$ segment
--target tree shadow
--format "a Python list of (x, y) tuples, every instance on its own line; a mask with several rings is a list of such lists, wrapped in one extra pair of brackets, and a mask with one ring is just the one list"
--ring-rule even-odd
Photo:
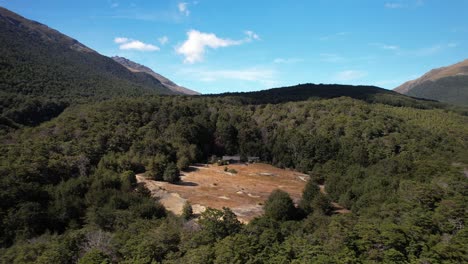
[(198, 171), (199, 169), (193, 166), (191, 166), (183, 170), (183, 172), (188, 172), (186, 173)]
[(194, 182), (191, 182), (181, 181), (177, 183), (177, 185), (184, 186), (188, 186), (192, 187), (200, 185)]

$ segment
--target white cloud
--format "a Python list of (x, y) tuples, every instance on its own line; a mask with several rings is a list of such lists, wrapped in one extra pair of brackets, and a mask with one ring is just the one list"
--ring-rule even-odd
[(381, 49), (395, 51), (400, 50), (400, 47), (396, 45), (387, 44), (383, 43), (370, 43), (369, 45), (375, 46)]
[(266, 85), (272, 85), (277, 82), (274, 80), (276, 72), (270, 69), (255, 68), (239, 69), (234, 69), (214, 70), (198, 68), (180, 70), (180, 74), (187, 75), (191, 76), (192, 78), (196, 78), (200, 81), (207, 82), (211, 82), (223, 80), (237, 80), (242, 81), (257, 82)]
[(148, 51), (158, 51), (159, 47), (156, 46), (151, 44), (147, 44), (142, 42), (138, 40), (135, 40), (123, 37), (118, 37), (114, 39), (114, 43), (120, 44), (119, 49), (123, 50), (127, 50)]
[(159, 43), (162, 45), (164, 45), (168, 43), (169, 42), (169, 38), (167, 36), (163, 36), (159, 38), (158, 39)]
[(277, 58), (273, 60), (274, 63), (279, 64), (290, 64), (300, 62), (304, 61), (302, 60), (304, 59), (296, 58)]
[(206, 48), (216, 49), (220, 47), (225, 47), (237, 45), (252, 41), (254, 39), (259, 39), (258, 35), (250, 31), (246, 32), (247, 38), (241, 40), (237, 40), (225, 39), (217, 37), (214, 33), (205, 33), (195, 30), (191, 30), (187, 32), (187, 40), (181, 45), (176, 48), (176, 52), (185, 56), (184, 62), (187, 63), (193, 64), (193, 63), (202, 61)]
[(133, 41), (128, 42), (121, 45), (120, 46), (119, 48), (122, 50), (129, 50), (148, 51), (156, 51), (160, 48), (151, 44), (147, 44), (137, 40), (133, 40)]
[(178, 2), (178, 8), (179, 12), (185, 15), (185, 16), (189, 16), (190, 14), (190, 10), (188, 8), (188, 3), (184, 2), (180, 2), (179, 4)]
[(391, 50), (395, 52), (395, 55), (401, 56), (418, 57), (422, 57), (431, 56), (449, 49), (458, 47), (459, 43), (455, 42), (447, 42), (449, 43), (445, 43), (435, 44), (431, 46), (424, 47), (412, 49), (407, 49), (396, 46), (374, 43), (369, 45), (374, 45), (378, 46), (383, 49)]
[(410, 52), (417, 56), (430, 56), (435, 54), (443, 50), (445, 48), (441, 45), (432, 45), (434, 46), (419, 49), (413, 52)]
[(115, 43), (120, 44), (130, 41), (128, 38), (122, 37), (116, 37), (114, 40)]
[(247, 36), (247, 40), (246, 38), (247, 41), (256, 40), (260, 40), (260, 38), (255, 32), (248, 30), (244, 32)]
[(345, 36), (350, 34), (350, 32), (339, 32), (337, 33), (325, 36), (320, 37), (319, 40), (324, 41), (337, 38)]
[(394, 45), (383, 45), (382, 48), (386, 50), (398, 50), (399, 48), (398, 46)]
[(119, 2), (112, 0), (108, 0), (108, 4), (109, 3), (111, 8), (115, 8), (119, 7)]
[(385, 8), (392, 9), (403, 8), (404, 6), (403, 4), (399, 3), (392, 2), (388, 2), (384, 4)]
[(422, 0), (414, 0), (410, 1), (406, 0), (406, 2), (401, 1), (393, 2), (386, 2), (384, 5), (385, 8), (390, 9), (413, 8), (418, 8), (423, 6), (424, 5), (424, 1)]
[(353, 70), (345, 70), (347, 71), (342, 71), (335, 74), (334, 79), (338, 81), (350, 81), (360, 79), (368, 75), (367, 72), (363, 71)]
[(323, 53), (319, 55), (320, 57), (320, 61), (325, 62), (335, 63), (342, 62), (345, 60), (343, 57), (337, 54), (327, 53)]

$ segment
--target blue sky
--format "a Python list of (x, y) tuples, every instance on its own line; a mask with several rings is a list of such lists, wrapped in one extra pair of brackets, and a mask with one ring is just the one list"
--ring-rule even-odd
[(97, 0), (66, 1), (60, 0), (0, 0), (0, 5), (31, 19), (41, 22), (70, 36), (102, 54), (123, 56), (149, 67), (179, 84), (203, 93), (214, 93), (230, 91), (251, 91), (310, 82), (316, 83), (365, 84), (391, 89), (408, 80), (416, 78), (430, 69), (452, 64), (467, 58), (468, 30), (468, 0), (439, 1), (433, 0), (295, 0), (283, 1), (249, 0), (196, 0), (192, 1), (158, 0), (149, 1)]

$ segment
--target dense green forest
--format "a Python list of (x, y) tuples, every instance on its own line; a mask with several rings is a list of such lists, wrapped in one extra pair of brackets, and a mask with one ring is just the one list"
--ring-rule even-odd
[[(157, 96), (141, 98), (118, 98), (105, 101), (71, 105), (51, 121), (23, 126), (4, 132), (1, 138), (0, 167), (0, 222), (0, 262), (7, 263), (382, 263), (463, 263), (468, 261), (467, 197), (468, 121), (466, 110), (370, 89), (373, 95), (363, 91), (345, 96), (309, 96), (314, 86), (291, 87), (297, 92), (287, 99), (287, 89), (268, 92), (214, 96)], [(235, 154), (258, 156), (264, 161), (280, 167), (296, 169), (311, 176), (299, 205), (295, 207), (287, 193), (275, 190), (265, 204), (265, 215), (245, 225), (239, 223), (232, 211), (209, 209), (195, 222), (190, 216), (190, 210), (182, 217), (172, 215), (151, 197), (147, 189), (136, 183), (135, 173), (146, 171), (155, 178), (173, 175), (195, 162), (207, 162), (211, 155)], [(353, 212), (346, 215), (334, 214), (330, 209), (330, 199), (338, 202)], [(329, 198), (320, 194), (317, 187), (318, 182), (326, 182)], [(9, 103), (16, 104), (13, 97)]]

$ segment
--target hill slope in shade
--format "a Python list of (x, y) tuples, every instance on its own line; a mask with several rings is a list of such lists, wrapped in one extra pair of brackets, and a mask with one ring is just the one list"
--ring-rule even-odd
[(166, 87), (174, 92), (189, 95), (196, 95), (200, 94), (200, 93), (178, 85), (173, 82), (167, 78), (155, 72), (151, 69), (150, 68), (132, 61), (126, 58), (117, 56), (113, 56), (112, 59), (124, 66), (128, 69), (133, 72), (141, 72), (146, 73), (152, 76), (158, 80)]
[(372, 103), (379, 103), (396, 106), (405, 106), (419, 108), (443, 107), (440, 103), (434, 102), (430, 100), (414, 98), (389, 90), (373, 86), (358, 86), (348, 85), (326, 84), (313, 84), (309, 83), (286, 87), (276, 88), (253, 92), (224, 93), (217, 95), (206, 95), (210, 97), (217, 96), (228, 97), (243, 104), (275, 104), (296, 101), (300, 101), (324, 99), (330, 99), (340, 97), (348, 97)]
[(394, 89), (397, 92), (408, 95), (417, 97), (430, 99), (450, 103), (462, 105), (468, 105), (468, 59), (453, 65), (432, 70), (417, 79), (409, 81)]
[(70, 101), (81, 98), (104, 99), (117, 96), (135, 96), (147, 94), (175, 94), (163, 85), (160, 81), (146, 74), (134, 73), (106, 56), (101, 55), (77, 41), (57, 31), (37, 22), (29, 20), (4, 8), (0, 8), (0, 46), (2, 50), (0, 54), (0, 92), (65, 99)]

